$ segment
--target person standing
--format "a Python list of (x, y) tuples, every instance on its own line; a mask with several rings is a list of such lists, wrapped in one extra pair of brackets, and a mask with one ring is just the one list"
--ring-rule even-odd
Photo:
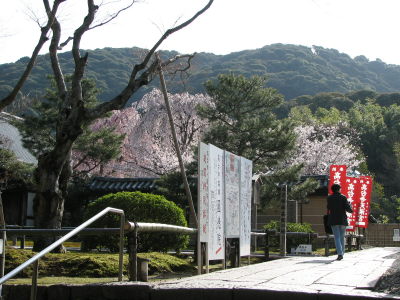
[(347, 217), (346, 212), (352, 213), (353, 211), (350, 204), (347, 199), (344, 195), (340, 193), (341, 187), (339, 184), (333, 184), (331, 187), (333, 194), (329, 195), (327, 199), (328, 221), (328, 225), (331, 226), (334, 237), (335, 245), (338, 255), (337, 260), (342, 260), (345, 250), (345, 234), (346, 226), (348, 226), (348, 221)]

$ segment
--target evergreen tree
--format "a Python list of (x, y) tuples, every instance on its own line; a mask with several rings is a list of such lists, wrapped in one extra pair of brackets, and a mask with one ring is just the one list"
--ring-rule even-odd
[(275, 89), (265, 87), (266, 78), (256, 76), (248, 78), (241, 75), (227, 74), (219, 76), (217, 82), (209, 81), (204, 85), (211, 98), (211, 105), (199, 107), (199, 113), (201, 117), (206, 119), (210, 124), (209, 130), (205, 134), (203, 141), (252, 160), (254, 165), (254, 171), (264, 174), (269, 174), (265, 178), (263, 202), (264, 206), (271, 200), (280, 198), (278, 183), (296, 184), (296, 188), (292, 189), (291, 199), (300, 200), (299, 197), (304, 198), (307, 192), (316, 189), (316, 184), (309, 181), (298, 185), (301, 166), (295, 166), (282, 170), (279, 166), (279, 162), (286, 158), (294, 146), (296, 138), (292, 124), (288, 119), (278, 120), (273, 111), (284, 99)]
[(400, 179), (400, 167), (399, 162), (396, 156), (396, 146), (400, 141), (400, 106), (396, 105), (392, 105), (388, 107), (384, 107), (376, 104), (375, 100), (370, 99), (364, 104), (357, 102), (349, 112), (348, 121), (351, 127), (359, 133), (362, 141), (361, 147), (367, 159), (367, 163), (369, 170), (375, 174), (376, 181), (384, 185), (385, 192), (385, 196), (389, 198), (392, 196), (400, 194), (400, 189), (398, 183)]
[(32, 180), (34, 167), (33, 165), (20, 161), (18, 159), (14, 153), (10, 150), (3, 148), (1, 138), (0, 141), (0, 175), (1, 179), (5, 179), (9, 185), (15, 184), (16, 185), (24, 185), (29, 186), (33, 184)]
[(275, 166), (294, 147), (295, 137), (292, 124), (285, 120), (278, 120), (273, 111), (284, 99), (275, 89), (264, 87), (266, 79), (258, 76), (247, 78), (241, 75), (228, 74), (219, 76), (217, 82), (211, 81), (206, 82), (205, 87), (211, 98), (211, 105), (199, 106), (199, 113), (201, 117), (207, 119), (210, 124), (209, 130), (205, 133), (204, 142), (213, 144), (216, 146), (252, 160), (256, 171), (264, 172)]

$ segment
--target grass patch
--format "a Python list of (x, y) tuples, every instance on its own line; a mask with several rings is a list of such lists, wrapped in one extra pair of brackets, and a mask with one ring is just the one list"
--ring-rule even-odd
[[(39, 275), (44, 277), (48, 276), (67, 277), (90, 277), (97, 278), (118, 277), (118, 268), (119, 254), (114, 254), (90, 252), (91, 253), (77, 252), (70, 252), (61, 254), (55, 253), (49, 253), (42, 258), (39, 263)], [(139, 253), (138, 256), (142, 258), (146, 258), (150, 259), (149, 268), (149, 274), (172, 272), (193, 271), (194, 269), (193, 263), (188, 259), (183, 259), (172, 255), (153, 252), (155, 253)], [(30, 250), (23, 249), (6, 248), (6, 256), (5, 273), (9, 272), (36, 254)], [(32, 267), (31, 265), (17, 275), (19, 277), (30, 277), (32, 273)], [(127, 274), (128, 255), (124, 253), (124, 274)]]
[(151, 252), (149, 253), (141, 253), (137, 256), (144, 258), (150, 259), (149, 268), (149, 274), (159, 273), (182, 272), (194, 271), (194, 266), (192, 262), (188, 259), (184, 259), (171, 255), (165, 253)]

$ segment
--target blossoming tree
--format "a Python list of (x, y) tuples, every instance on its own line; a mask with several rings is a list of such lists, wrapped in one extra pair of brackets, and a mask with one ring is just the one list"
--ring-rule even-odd
[[(145, 176), (160, 176), (178, 168), (178, 161), (171, 134), (170, 128), (162, 94), (160, 90), (154, 88), (150, 93), (146, 94), (140, 101), (129, 108), (118, 111), (114, 111), (111, 117), (97, 121), (95, 128), (112, 125), (116, 127), (117, 132), (125, 135), (120, 158), (111, 162), (104, 166), (102, 173), (119, 177), (124, 176), (132, 177)], [(210, 103), (209, 96), (201, 94), (192, 95), (188, 93), (168, 94), (180, 148), (184, 162), (188, 162), (193, 159), (193, 147), (197, 145), (203, 132), (207, 125), (206, 121), (199, 118), (196, 111), (197, 105)]]
[(303, 164), (302, 175), (315, 175), (328, 174), (330, 164), (340, 164), (347, 165), (349, 169), (358, 168), (361, 163), (365, 161), (361, 153), (353, 143), (354, 133), (351, 135), (343, 133), (339, 126), (315, 125), (299, 125), (295, 129), (297, 136), (295, 149), (290, 157), (283, 163), (287, 166)]

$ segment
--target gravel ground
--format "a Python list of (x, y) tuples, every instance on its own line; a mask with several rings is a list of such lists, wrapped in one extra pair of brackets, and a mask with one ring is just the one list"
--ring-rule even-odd
[(396, 259), (394, 263), (380, 279), (377, 284), (374, 290), (376, 291), (383, 292), (389, 294), (396, 295), (400, 295), (400, 252), (398, 252), (387, 257), (387, 258)]

